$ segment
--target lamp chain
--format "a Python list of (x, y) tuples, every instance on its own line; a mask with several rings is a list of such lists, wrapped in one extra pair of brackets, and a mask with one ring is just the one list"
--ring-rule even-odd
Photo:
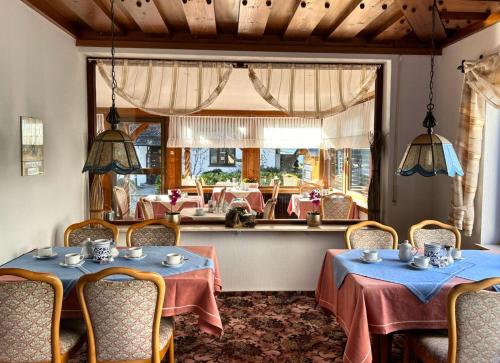
[(111, 66), (112, 88), (112, 107), (114, 110), (115, 106), (115, 90), (117, 86), (115, 71), (115, 27), (114, 0), (111, 0), (111, 22), (112, 20), (111, 29)]
[(431, 68), (430, 72), (429, 91), (429, 102), (426, 109), (430, 112), (434, 109), (433, 98), (433, 88), (434, 84), (433, 80), (434, 76), (435, 54), (435, 35), (436, 21), (435, 10), (437, 9), (436, 0), (434, 0), (432, 7), (432, 22), (431, 45)]

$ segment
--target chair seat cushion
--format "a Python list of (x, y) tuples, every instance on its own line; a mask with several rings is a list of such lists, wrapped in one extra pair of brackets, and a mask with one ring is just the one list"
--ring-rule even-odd
[(160, 347), (164, 347), (168, 344), (169, 340), (173, 334), (174, 332), (174, 319), (170, 317), (168, 318), (162, 318), (160, 324), (160, 330), (159, 334), (160, 342)]
[(430, 333), (415, 334), (410, 336), (411, 347), (417, 357), (426, 362), (447, 363), (448, 359), (448, 338), (446, 333), (438, 332), (434, 332)]
[(86, 330), (84, 322), (81, 320), (64, 320), (61, 322), (60, 333), (60, 348), (61, 354), (65, 354), (68, 352), (78, 344), (85, 334)]

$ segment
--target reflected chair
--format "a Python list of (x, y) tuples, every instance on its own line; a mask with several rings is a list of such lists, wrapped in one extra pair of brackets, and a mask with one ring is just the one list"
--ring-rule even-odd
[(321, 200), (320, 211), (322, 220), (348, 219), (350, 218), (353, 205), (352, 197), (348, 195), (341, 193), (332, 193), (322, 197)]
[(116, 207), (117, 210), (120, 218), (123, 219), (129, 217), (129, 202), (127, 193), (125, 189), (121, 187), (117, 186), (113, 186), (113, 196)]
[(219, 195), (219, 199), (217, 201), (217, 208), (222, 208), (223, 205), (225, 200), (226, 194), (226, 187), (223, 187)]
[(65, 230), (64, 237), (64, 247), (77, 246), (81, 246), (82, 242), (89, 238), (92, 240), (101, 239), (109, 239), (117, 242), (119, 236), (118, 227), (103, 220), (95, 219), (90, 219), (71, 225)]
[(200, 200), (200, 207), (203, 208), (204, 206), (204, 195), (202, 183), (198, 180), (196, 180), (196, 186), (197, 194)]
[(276, 219), (275, 218), (275, 211), (276, 201), (272, 199), (268, 199), (266, 203), (264, 208), (263, 215), (263, 219), (272, 220)]
[(441, 333), (435, 332), (411, 333), (405, 337), (404, 361), (408, 363), (414, 354), (421, 360), (427, 362), (469, 363), (480, 362), (500, 362), (500, 293), (484, 290), (500, 283), (500, 277), (495, 277), (472, 283), (465, 283), (457, 285), (451, 290), (448, 296), (448, 336), (445, 331)]
[(319, 190), (322, 188), (321, 185), (313, 183), (301, 182), (300, 186), (299, 187), (299, 193), (301, 194), (306, 192), (309, 193), (314, 190), (319, 189)]
[(22, 269), (10, 268), (0, 269), (0, 277), (7, 276), (12, 276), (20, 279), (15, 281), (0, 281), (0, 362), (45, 362), (62, 363), (67, 362), (71, 354), (78, 350), (84, 332), (83, 323), (81, 329), (70, 330), (60, 326), (60, 321), (63, 297), (63, 287), (61, 282), (55, 275), (47, 273), (38, 273)]
[[(162, 311), (165, 295), (165, 281), (159, 274), (118, 267), (105, 269), (97, 273), (82, 276), (77, 283), (77, 294), (87, 328), (88, 344), (88, 359), (89, 363), (104, 362), (132, 362), (137, 363), (148, 362), (159, 363), (169, 350), (169, 363), (174, 363), (174, 323), (172, 318), (161, 318)], [(129, 279), (121, 277), (112, 278), (113, 275), (127, 275)]]
[(272, 193), (272, 200), (277, 201), (278, 199), (280, 187), (281, 181), (279, 180), (275, 180), (274, 183)]
[[(412, 226), (409, 231), (409, 239), (412, 245), (423, 250), (425, 242), (438, 242), (444, 245), (455, 247), (460, 249), (461, 245), (461, 236), (459, 230), (454, 226), (446, 224), (436, 220), (425, 220)], [(433, 228), (426, 228), (428, 227), (435, 227)]]
[(179, 245), (180, 235), (180, 230), (178, 225), (168, 222), (164, 219), (153, 219), (132, 225), (128, 228), (126, 236), (126, 242), (128, 247), (137, 246), (175, 246)]
[(367, 248), (384, 249), (397, 249), (398, 237), (396, 232), (393, 228), (374, 221), (364, 221), (350, 226), (346, 229), (345, 240), (347, 249)]
[(143, 197), (139, 199), (138, 207), (140, 208), (140, 209), (143, 219), (146, 220), (154, 219), (155, 218), (154, 214), (154, 210), (152, 202), (146, 198)]

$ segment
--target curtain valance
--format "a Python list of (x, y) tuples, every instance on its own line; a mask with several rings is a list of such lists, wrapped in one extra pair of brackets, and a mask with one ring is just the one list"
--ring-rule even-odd
[(337, 114), (357, 104), (368, 100), (374, 97), (376, 73), (377, 66), (371, 65), (356, 65), (352, 64), (338, 65), (265, 63), (249, 65), (249, 76), (257, 92), (270, 104), (291, 116), (311, 118), (323, 118)]
[(322, 129), (323, 139), (323, 145), (325, 149), (334, 148), (338, 149), (343, 148), (370, 148), (370, 136), (373, 132), (374, 126), (374, 99), (366, 102), (356, 105), (342, 112), (330, 117), (323, 119)]
[[(218, 62), (194, 62), (151, 60), (116, 60), (117, 94), (138, 108), (153, 114), (164, 115), (183, 115), (192, 113), (203, 109), (212, 103), (221, 92), (228, 81), (232, 68), (230, 64)], [(111, 60), (98, 60), (97, 65), (100, 73), (111, 88)]]
[(228, 117), (206, 116), (182, 116), (180, 117), (171, 117), (169, 125), (169, 132), (168, 147), (219, 148), (319, 148), (321, 144), (321, 127), (322, 121), (318, 119), (310, 119), (279, 117)]

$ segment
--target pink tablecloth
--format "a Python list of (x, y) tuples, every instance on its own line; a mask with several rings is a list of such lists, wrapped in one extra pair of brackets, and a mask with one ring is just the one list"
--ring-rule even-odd
[[(215, 296), (222, 288), (217, 257), (214, 246), (185, 246), (185, 248), (193, 252), (211, 259), (214, 261), (215, 271), (208, 269), (194, 271), (171, 276), (165, 277), (166, 291), (162, 316), (168, 317), (186, 313), (194, 313), (198, 315), (198, 323), (201, 330), (208, 333), (216, 335), (221, 335), (223, 328), (221, 318), (218, 309)], [(74, 288), (63, 302), (62, 317), (64, 318), (81, 317), (81, 311)]]
[[(253, 210), (259, 213), (262, 213), (264, 209), (264, 201), (262, 193), (257, 189), (248, 192), (244, 197), (250, 206), (252, 210)], [(226, 190), (225, 199), (228, 204), (230, 204), (234, 198), (243, 198), (239, 193), (233, 193), (229, 190)], [(221, 192), (220, 188), (214, 188), (211, 199), (218, 202), (220, 196), (220, 192)]]
[(336, 315), (337, 321), (342, 327), (348, 337), (344, 353), (344, 362), (362, 362), (369, 363), (373, 360), (370, 342), (370, 333), (385, 335), (399, 330), (418, 329), (442, 329), (447, 327), (446, 308), (448, 293), (453, 286), (466, 280), (455, 278), (446, 283), (438, 294), (428, 304), (423, 304), (405, 286), (352, 274), (347, 275), (341, 287), (337, 289), (333, 274), (333, 256), (346, 250), (327, 250), (316, 290), (316, 300), (320, 306)]
[[(204, 206), (199, 196), (187, 196), (189, 197), (179, 199), (173, 209), (174, 212), (178, 212), (185, 208), (200, 208)], [(152, 201), (153, 209), (155, 218), (163, 218), (166, 212), (170, 212), (170, 203), (163, 201)], [(139, 207), (139, 201), (136, 206), (135, 213), (135, 219), (142, 219), (143, 217), (141, 209)]]
[[(298, 219), (306, 219), (307, 213), (313, 211), (313, 206), (312, 201), (307, 198), (302, 197), (300, 194), (292, 194), (290, 200), (287, 211), (289, 215), (295, 214)], [(353, 202), (353, 207), (351, 210), (351, 214), (349, 219), (359, 219), (359, 213), (358, 209), (357, 204)]]

